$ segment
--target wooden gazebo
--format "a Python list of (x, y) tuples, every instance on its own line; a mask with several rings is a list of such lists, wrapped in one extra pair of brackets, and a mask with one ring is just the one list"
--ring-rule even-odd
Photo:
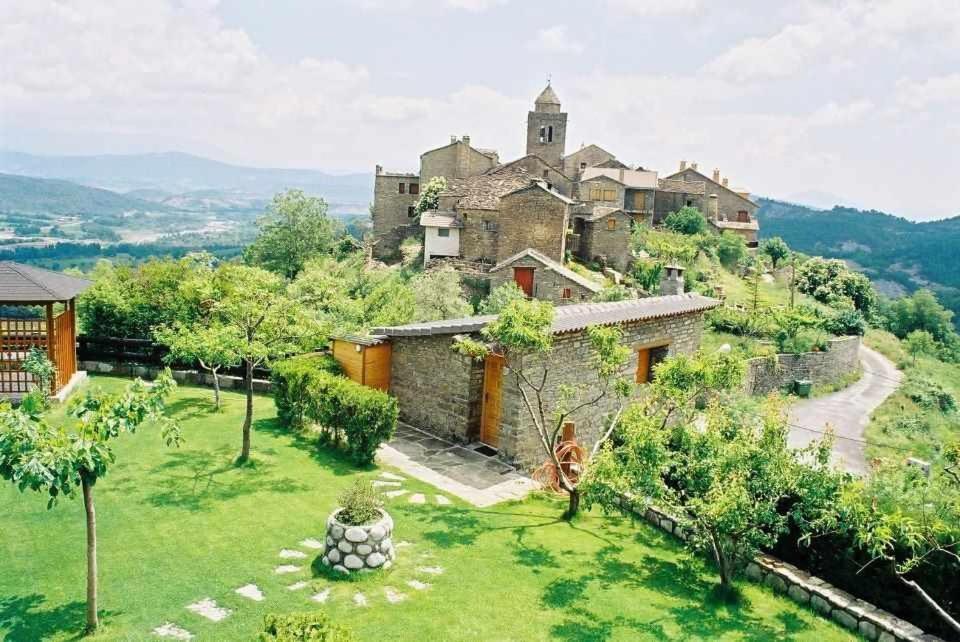
[(22, 362), (33, 347), (45, 350), (56, 368), (56, 374), (51, 393), (56, 394), (69, 384), (77, 372), (75, 298), (92, 284), (87, 280), (52, 271), (8, 261), (0, 261), (0, 305), (34, 308), (37, 314), (22, 316), (0, 316), (0, 396), (19, 397), (30, 391), (33, 381), (32, 377), (21, 369)]

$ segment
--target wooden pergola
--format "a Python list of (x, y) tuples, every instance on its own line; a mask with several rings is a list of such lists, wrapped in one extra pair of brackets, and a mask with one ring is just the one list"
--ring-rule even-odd
[(76, 340), (75, 297), (92, 285), (87, 280), (52, 271), (8, 261), (0, 261), (0, 305), (37, 308), (43, 308), (44, 316), (0, 317), (0, 396), (18, 397), (30, 391), (33, 381), (32, 376), (22, 370), (22, 363), (32, 348), (44, 349), (56, 368), (56, 375), (52, 384), (52, 394), (56, 394), (69, 383), (77, 371)]

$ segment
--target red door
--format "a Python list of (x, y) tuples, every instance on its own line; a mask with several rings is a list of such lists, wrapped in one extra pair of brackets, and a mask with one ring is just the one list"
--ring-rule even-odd
[(534, 268), (530, 267), (513, 267), (514, 281), (527, 297), (533, 297)]

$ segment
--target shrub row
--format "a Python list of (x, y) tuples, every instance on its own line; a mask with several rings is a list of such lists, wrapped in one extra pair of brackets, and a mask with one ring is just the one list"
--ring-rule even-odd
[(271, 614), (265, 616), (264, 626), (259, 638), (260, 642), (357, 642), (357, 638), (351, 630), (344, 626), (332, 622), (326, 614), (321, 612), (311, 612), (309, 613)]
[(339, 368), (332, 359), (323, 355), (307, 355), (280, 362), (272, 370), (275, 403), (282, 423), (293, 428), (301, 428), (308, 423), (316, 423), (322, 428), (324, 441), (343, 447), (354, 462), (363, 465), (372, 462), (378, 446), (393, 436), (398, 421), (399, 411), (396, 399), (381, 391), (361, 385), (338, 374)]

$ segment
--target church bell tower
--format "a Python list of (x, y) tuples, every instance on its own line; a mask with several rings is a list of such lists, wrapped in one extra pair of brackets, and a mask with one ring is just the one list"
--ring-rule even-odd
[(536, 99), (534, 111), (528, 112), (526, 153), (538, 155), (551, 166), (558, 169), (562, 167), (562, 161), (565, 151), (565, 142), (567, 118), (567, 113), (561, 112), (561, 102), (549, 83)]

